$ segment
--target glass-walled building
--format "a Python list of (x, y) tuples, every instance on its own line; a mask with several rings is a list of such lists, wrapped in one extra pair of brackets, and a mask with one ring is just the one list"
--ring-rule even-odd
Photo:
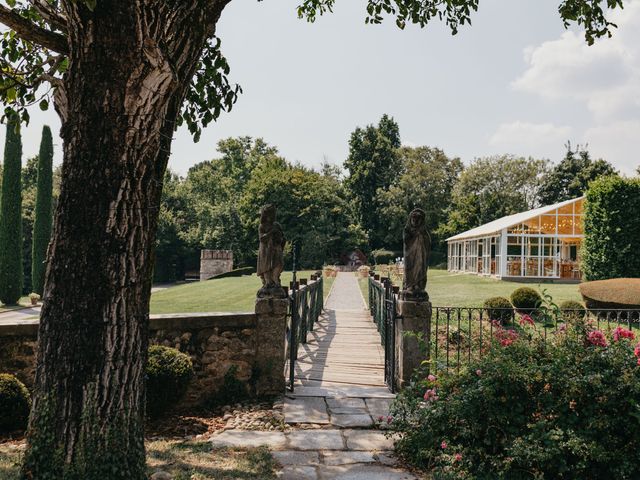
[(553, 205), (501, 218), (492, 222), (448, 238), (448, 270), (452, 272), (474, 273), (506, 279), (513, 278), (531, 278), (573, 280), (577, 281), (581, 279), (579, 252), (583, 234), (582, 220), (584, 196)]

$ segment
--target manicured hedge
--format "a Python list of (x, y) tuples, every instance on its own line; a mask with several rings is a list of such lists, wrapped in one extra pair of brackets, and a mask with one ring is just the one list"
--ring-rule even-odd
[(490, 320), (496, 320), (504, 324), (508, 324), (513, 320), (514, 316), (513, 308), (511, 303), (507, 298), (501, 297), (493, 297), (485, 300), (483, 307)]
[(595, 309), (640, 309), (640, 278), (620, 278), (616, 279), (602, 280), (582, 283), (579, 287), (580, 292), (583, 297), (588, 308)]
[(512, 292), (511, 297), (511, 302), (518, 311), (530, 313), (539, 307), (542, 302), (542, 297), (536, 290), (530, 287), (520, 287)]
[(0, 432), (12, 432), (18, 430), (25, 430), (27, 426), (28, 418), (31, 406), (30, 394), (25, 385), (14, 376), (9, 374), (0, 374)]
[(585, 236), (582, 248), (582, 270), (587, 280), (598, 280), (611, 278), (640, 277), (640, 197), (640, 178), (604, 177), (591, 183), (586, 195), (584, 218), (584, 226)]

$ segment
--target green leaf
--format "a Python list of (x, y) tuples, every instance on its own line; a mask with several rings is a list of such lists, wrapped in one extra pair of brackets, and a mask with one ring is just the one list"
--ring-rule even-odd
[(49, 107), (49, 103), (47, 99), (42, 99), (39, 103), (39, 108), (43, 111), (49, 110), (48, 109)]

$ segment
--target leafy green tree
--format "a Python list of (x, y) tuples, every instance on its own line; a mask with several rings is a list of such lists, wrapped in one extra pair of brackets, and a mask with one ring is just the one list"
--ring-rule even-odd
[(401, 164), (397, 150), (401, 145), (398, 123), (388, 116), (384, 114), (377, 126), (369, 125), (364, 128), (358, 127), (351, 135), (349, 143), (349, 155), (343, 166), (350, 173), (345, 181), (346, 188), (350, 193), (354, 201), (359, 222), (368, 234), (373, 249), (383, 245), (387, 227), (381, 222), (378, 206), (380, 193), (385, 192), (396, 179), (400, 171)]
[(4, 163), (0, 204), (0, 302), (9, 305), (17, 304), (22, 294), (23, 276), (22, 253), (21, 190), (21, 165), (22, 147), (19, 126), (16, 121), (12, 119), (7, 123), (4, 156)]
[(38, 158), (37, 185), (37, 195), (35, 207), (35, 217), (33, 229), (32, 263), (31, 274), (32, 291), (41, 295), (43, 294), (46, 256), (47, 247), (51, 238), (53, 190), (53, 142), (50, 128), (44, 125)]
[[(65, 187), (58, 202), (47, 280), (48, 300), (41, 313), (39, 336), (40, 350), (31, 423), (40, 427), (30, 429), (23, 469), (24, 478), (63, 478), (71, 470), (79, 477), (137, 480), (146, 476), (143, 436), (144, 410), (144, 365), (146, 357), (147, 327), (155, 241), (163, 180), (175, 127), (185, 124), (197, 139), (201, 128), (232, 107), (240, 90), (228, 82), (229, 68), (215, 36), (216, 27), (229, 0), (159, 1), (77, 0), (0, 0), (0, 22), (10, 29), (3, 33), (1, 56), (0, 101), (27, 119), (27, 106), (36, 103), (46, 110), (52, 97), (61, 119)], [(460, 26), (468, 24), (479, 0), (367, 0), (367, 22), (378, 23), (391, 16), (402, 29), (408, 22), (424, 26), (434, 19), (444, 21), (455, 34)], [(607, 18), (608, 10), (622, 6), (622, 0), (561, 0), (559, 11), (563, 22), (584, 25), (587, 43), (610, 33), (614, 26)], [(335, 6), (335, 0), (302, 0), (297, 14), (312, 21)], [(112, 361), (126, 356), (127, 362)], [(46, 81), (52, 88), (41, 88)]]
[(447, 224), (441, 229), (441, 233), (446, 236), (456, 234), (502, 217), (531, 209), (537, 207), (539, 185), (547, 169), (547, 161), (506, 155), (502, 155), (475, 159), (462, 173), (452, 192), (452, 200)]
[(545, 206), (582, 196), (587, 189), (590, 182), (602, 176), (618, 175), (616, 169), (609, 163), (602, 159), (592, 160), (586, 146), (577, 145), (574, 151), (568, 142), (566, 155), (562, 161), (552, 167), (550, 171), (543, 177), (539, 191), (540, 203)]
[(426, 213), (427, 227), (432, 233), (433, 262), (438, 262), (442, 260), (441, 256), (442, 244), (435, 233), (440, 225), (446, 221), (448, 209), (451, 203), (452, 191), (464, 166), (459, 158), (450, 158), (440, 149), (423, 146), (415, 148), (404, 147), (399, 150), (399, 156), (402, 163), (401, 173), (388, 190), (379, 190), (379, 213), (382, 224), (386, 226), (386, 235), (382, 238), (387, 247), (397, 251), (401, 249), (402, 232), (410, 211), (417, 207), (422, 208)]

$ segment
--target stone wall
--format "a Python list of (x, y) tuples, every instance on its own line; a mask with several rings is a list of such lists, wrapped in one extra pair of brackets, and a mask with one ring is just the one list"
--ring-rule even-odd
[(229, 250), (201, 250), (200, 269), (200, 281), (206, 280), (222, 273), (230, 272), (233, 268), (233, 252)]
[[(249, 395), (283, 390), (284, 372), (272, 378), (260, 378), (265, 366), (264, 345), (260, 348), (260, 343), (284, 345), (284, 315), (281, 328), (268, 330), (283, 334), (281, 339), (267, 339), (264, 332), (257, 332), (258, 318), (254, 313), (196, 314), (152, 315), (150, 319), (150, 343), (177, 348), (191, 357), (194, 364), (195, 376), (181, 406), (191, 406), (205, 403), (213, 399), (224, 383), (225, 374), (234, 366), (236, 379), (244, 385)], [(0, 324), (0, 373), (13, 373), (29, 387), (33, 386), (37, 332), (37, 319), (17, 325)], [(279, 357), (270, 362), (280, 366), (284, 361), (284, 350), (282, 346), (271, 353)]]

